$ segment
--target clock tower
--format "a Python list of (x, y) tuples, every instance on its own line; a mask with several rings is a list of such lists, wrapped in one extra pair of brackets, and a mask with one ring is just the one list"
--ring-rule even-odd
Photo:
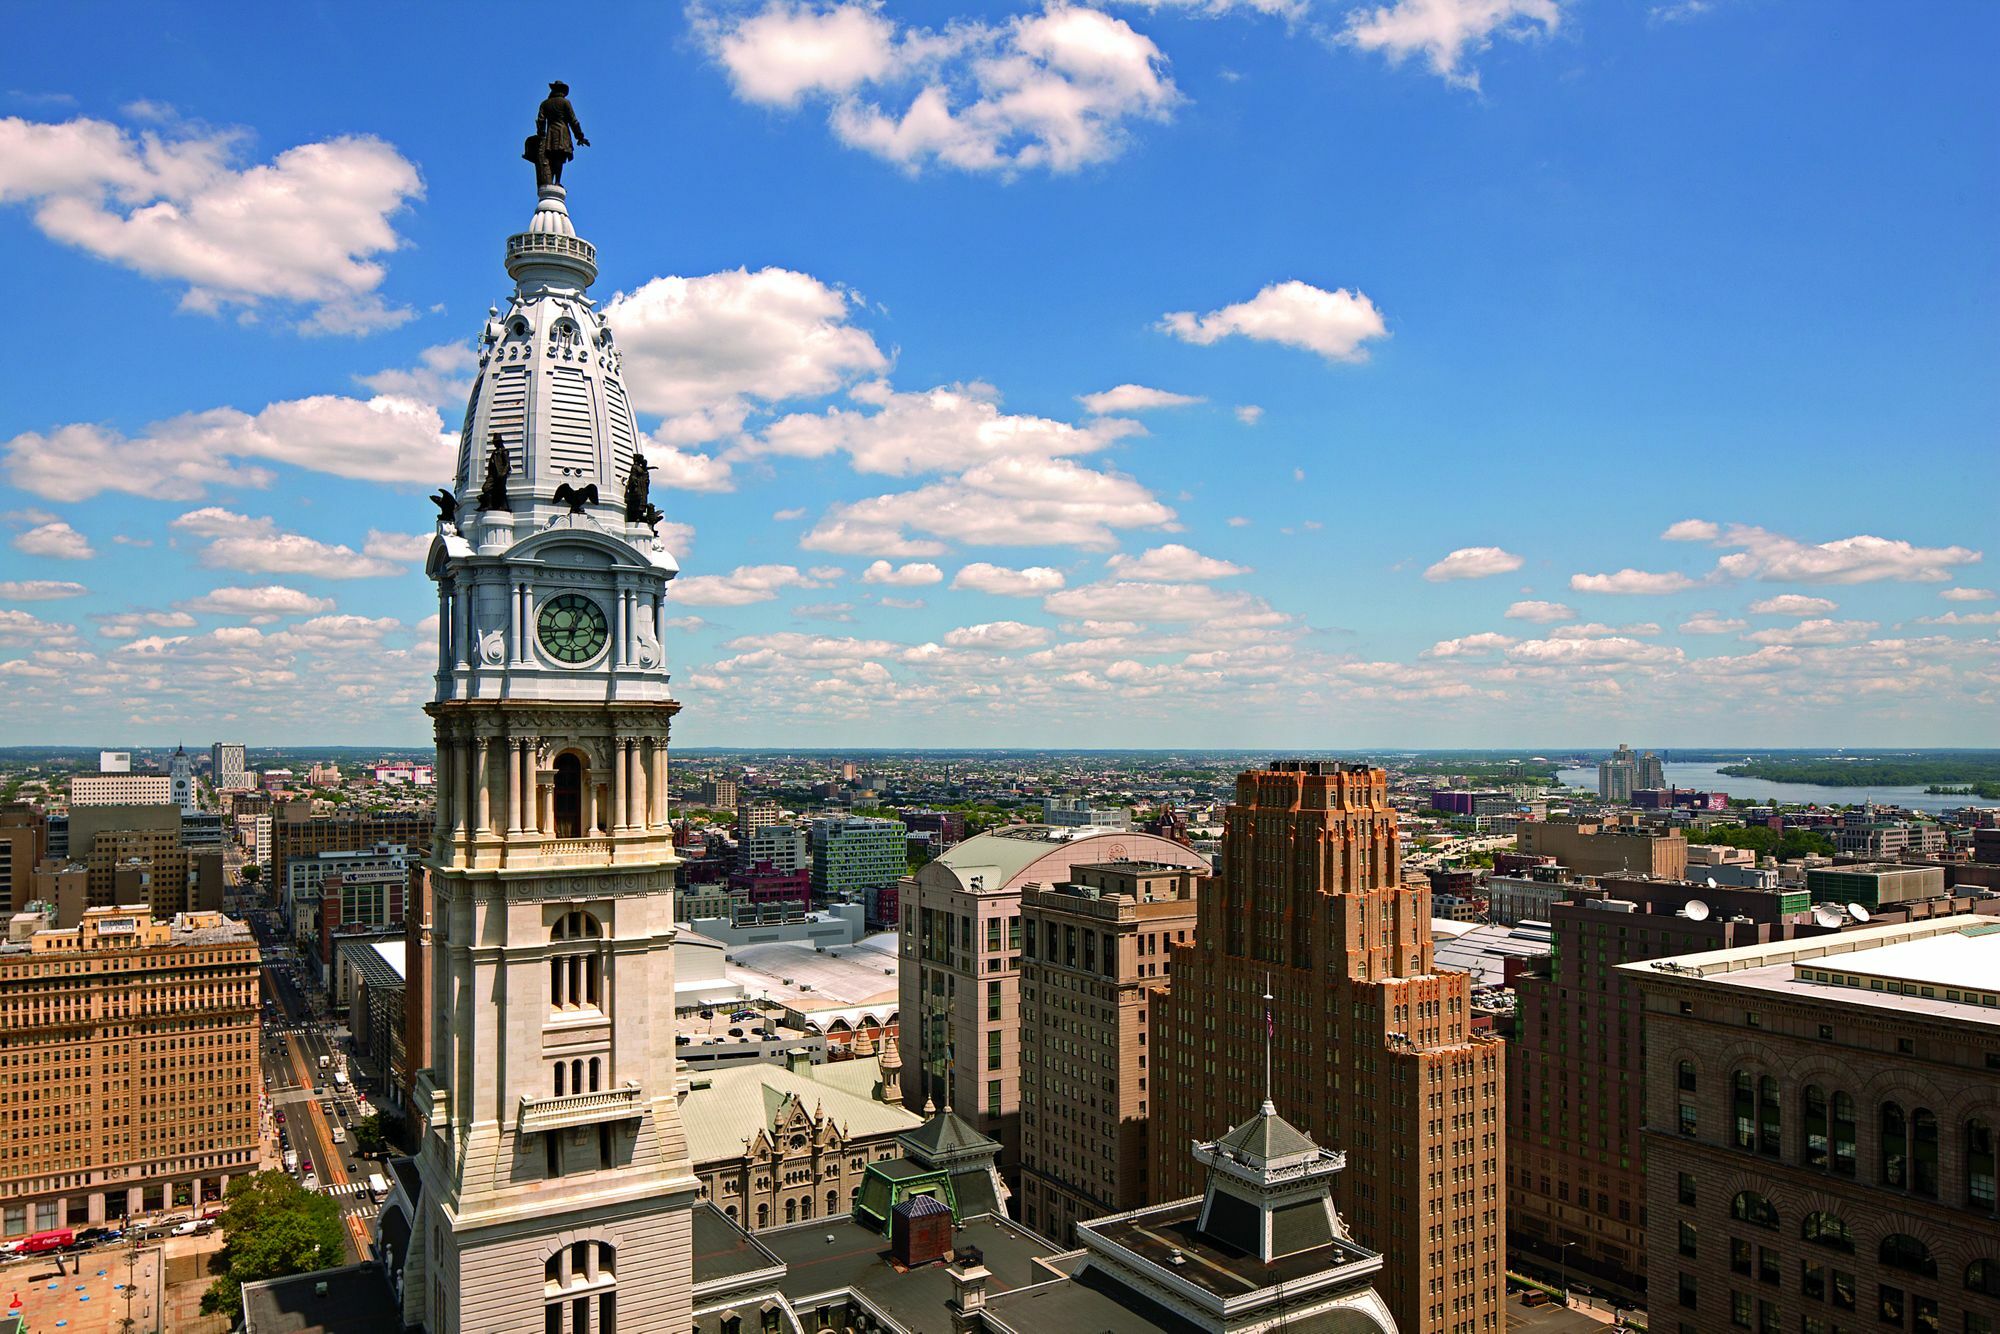
[(575, 234), (562, 185), (544, 183), (528, 229), (507, 238), (505, 260), (515, 290), (486, 320), (452, 486), (434, 496), (441, 515), (426, 567), (440, 594), (435, 699), (437, 830), (432, 860), (431, 1065), (416, 1076), (422, 1199), (403, 1262), (404, 1317), (434, 1334), (590, 1334), (691, 1328), (691, 1210), (697, 1190), (681, 1127), (674, 1027), (674, 857), (666, 792), (672, 699), (662, 643), (663, 599), (678, 566), (660, 542), (616, 345), (587, 290), (596, 277), (595, 248)]

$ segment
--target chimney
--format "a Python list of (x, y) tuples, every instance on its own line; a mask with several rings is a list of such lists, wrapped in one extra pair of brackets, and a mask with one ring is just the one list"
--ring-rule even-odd
[(808, 1078), (812, 1077), (812, 1061), (810, 1048), (796, 1047), (787, 1050), (785, 1054), (786, 1067), (789, 1072)]
[(951, 1317), (953, 1334), (975, 1334), (982, 1329), (986, 1284), (991, 1272), (983, 1265), (983, 1253), (976, 1247), (966, 1246), (955, 1250), (948, 1272), (952, 1282), (953, 1295), (947, 1304)]

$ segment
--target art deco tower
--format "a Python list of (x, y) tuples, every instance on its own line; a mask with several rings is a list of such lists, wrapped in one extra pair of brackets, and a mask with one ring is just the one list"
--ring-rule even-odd
[(1429, 889), (1401, 884), (1396, 820), (1383, 771), (1364, 765), (1282, 761), (1239, 776), (1235, 800), (1226, 813), (1219, 873), (1199, 893), (1195, 941), (1174, 948), (1170, 991), (1154, 997), (1152, 1148), (1156, 1198), (1166, 1200), (1200, 1193), (1188, 1147), (1225, 1132), (1230, 1100), (1215, 1091), (1263, 1086), (1266, 1024), (1275, 1038), (1270, 1097), (1290, 1109), (1313, 1139), (1347, 1147), (1347, 1170), (1336, 1184), (1336, 1199), (1357, 1240), (1383, 1253), (1381, 1287), (1404, 1334), (1486, 1334), (1504, 1321), (1503, 1043), (1471, 1029), (1469, 975), (1433, 971)]
[(404, 1270), (404, 1316), (435, 1334), (542, 1331), (576, 1334), (691, 1329), (691, 1208), (696, 1189), (679, 1116), (673, 1017), (673, 855), (666, 791), (671, 698), (660, 632), (666, 586), (678, 567), (655, 537), (617, 346), (586, 291), (596, 276), (595, 248), (574, 233), (561, 185), (544, 185), (529, 228), (506, 241), (514, 294), (486, 323), (453, 484), (426, 565), (440, 592), (440, 638), (434, 703), (438, 785), (432, 920), (430, 1065), (414, 1081), (422, 1129), (422, 1202)]

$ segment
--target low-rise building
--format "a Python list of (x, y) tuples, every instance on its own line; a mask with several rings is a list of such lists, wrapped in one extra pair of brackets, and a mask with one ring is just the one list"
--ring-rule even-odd
[(1632, 824), (1614, 824), (1589, 819), (1551, 820), (1521, 822), (1515, 830), (1519, 852), (1533, 856), (1546, 855), (1578, 875), (1648, 875), (1662, 879), (1680, 879), (1686, 874), (1687, 842), (1683, 833)]
[(1841, 904), (1857, 903), (1870, 910), (1892, 904), (1938, 898), (1946, 893), (1946, 868), (1940, 865), (1924, 866), (1887, 863), (1837, 864), (1810, 868), (1805, 873), (1805, 890), (1814, 902)]

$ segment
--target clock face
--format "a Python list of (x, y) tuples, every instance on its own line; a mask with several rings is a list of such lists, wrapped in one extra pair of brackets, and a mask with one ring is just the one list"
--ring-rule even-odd
[(592, 600), (577, 594), (562, 594), (544, 603), (538, 617), (538, 634), (543, 649), (555, 659), (566, 664), (579, 664), (595, 658), (606, 642), (608, 626), (604, 612)]

